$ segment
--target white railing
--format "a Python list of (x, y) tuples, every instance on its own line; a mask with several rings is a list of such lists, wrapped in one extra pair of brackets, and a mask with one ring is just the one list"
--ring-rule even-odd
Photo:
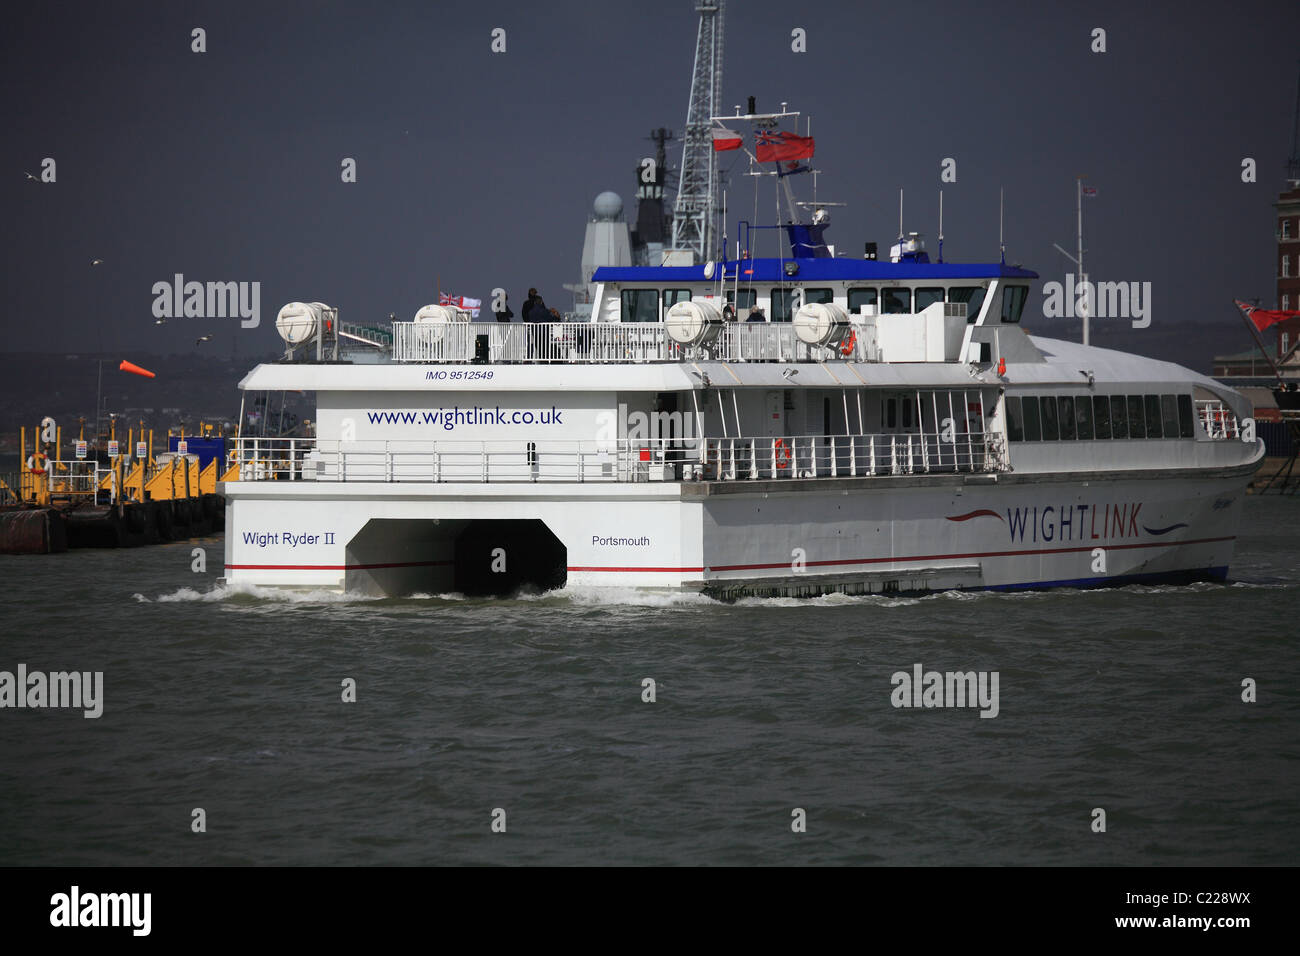
[(1195, 403), (1197, 415), (1209, 438), (1213, 440), (1240, 439), (1240, 428), (1237, 418), (1230, 408), (1220, 401), (1210, 400), (1197, 400)]
[(798, 340), (790, 323), (728, 323), (722, 327), (716, 339), (707, 346), (686, 347), (671, 340), (664, 325), (647, 323), (603, 323), (575, 322), (537, 323), (394, 323), (394, 361), (424, 363), (500, 362), (633, 363), (711, 359), (727, 361), (877, 361), (873, 329), (857, 328), (851, 342), (835, 347), (810, 346)]
[(928, 433), (738, 438), (515, 441), (318, 441), (310, 439), (240, 438), (232, 455), (239, 462), (241, 481), (288, 480), (398, 482), (608, 482), (787, 479), (925, 474), (1000, 472), (1009, 468), (1005, 443), (1001, 435), (958, 432), (947, 438)]

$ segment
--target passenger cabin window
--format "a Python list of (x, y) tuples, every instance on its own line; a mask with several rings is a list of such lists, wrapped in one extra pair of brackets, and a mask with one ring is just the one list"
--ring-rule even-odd
[(1190, 395), (1179, 394), (1177, 398), (1179, 421), (1179, 435), (1183, 438), (1191, 438), (1195, 436), (1193, 405)]
[(772, 288), (771, 293), (771, 309), (770, 322), (790, 322), (792, 318), (792, 305), (795, 295), (795, 289), (786, 289)]
[(1023, 399), (1023, 409), (1024, 431), (1026, 441), (1040, 441), (1042, 437), (1041, 418), (1039, 411), (1040, 407), (1038, 397), (1028, 396)]
[(654, 323), (659, 321), (659, 295), (658, 290), (650, 289), (624, 289), (621, 293), (621, 313), (623, 322), (635, 322)]
[(1173, 394), (1160, 395), (1160, 404), (1163, 423), (1164, 438), (1173, 438), (1179, 435), (1180, 429), (1176, 398)]
[(822, 303), (827, 304), (833, 303), (834, 296), (831, 288), (805, 288), (803, 291), (803, 300), (804, 304)]
[(940, 287), (917, 288), (915, 295), (915, 311), (919, 313), (932, 304), (937, 302), (941, 304), (944, 300), (944, 289)]
[(668, 309), (679, 302), (687, 302), (691, 301), (691, 289), (665, 289), (663, 293), (663, 307), (666, 313)]
[(1058, 396), (1058, 415), (1061, 440), (1076, 440), (1076, 424), (1074, 408), (1074, 399), (1070, 396)]
[(1094, 416), (1095, 434), (1096, 439), (1108, 439), (1112, 438), (1110, 407), (1110, 397), (1098, 395), (1092, 398)]
[(1116, 439), (1125, 439), (1129, 437), (1127, 404), (1124, 396), (1110, 396), (1111, 425), (1112, 437)]
[(948, 302), (953, 303), (965, 303), (967, 307), (967, 324), (973, 324), (977, 319), (982, 307), (986, 291), (984, 287), (953, 287), (948, 290)]
[(1092, 440), (1094, 436), (1093, 405), (1092, 396), (1084, 395), (1075, 399), (1076, 432), (1079, 440)]
[(1128, 423), (1128, 437), (1135, 439), (1141, 439), (1146, 437), (1146, 426), (1144, 414), (1142, 396), (1131, 396), (1127, 397)]
[(1021, 401), (1020, 397), (1007, 397), (1005, 401), (1007, 420), (1007, 435), (1009, 441), (1019, 442), (1024, 440), (1024, 430)]
[(1002, 323), (1016, 323), (1020, 321), (1024, 305), (1027, 297), (1028, 286), (1004, 286), (1002, 297), (1001, 319)]
[(848, 313), (856, 315), (860, 310), (863, 306), (870, 306), (878, 308), (878, 291), (874, 288), (849, 288), (848, 293)]
[(725, 294), (726, 301), (731, 304), (741, 319), (745, 318), (756, 303), (756, 290), (752, 289), (738, 289), (728, 290)]
[(912, 312), (911, 303), (911, 290), (906, 288), (885, 288), (883, 292), (883, 314), (907, 314)]
[(1042, 396), (1041, 401), (1043, 441), (1060, 441), (1060, 433), (1057, 412), (1057, 401), (1055, 396)]
[(1148, 438), (1159, 438), (1163, 436), (1160, 396), (1156, 395), (1147, 395), (1143, 397), (1145, 416), (1145, 420)]

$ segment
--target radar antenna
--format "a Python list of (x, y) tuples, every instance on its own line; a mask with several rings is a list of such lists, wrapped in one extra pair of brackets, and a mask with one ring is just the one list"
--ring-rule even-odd
[(711, 119), (715, 114), (721, 92), (725, 0), (696, 0), (695, 8), (700, 16), (678, 191), (674, 208), (672, 246), (673, 250), (691, 250), (698, 262), (707, 259), (713, 247), (713, 220), (717, 178), (717, 164), (712, 146)]

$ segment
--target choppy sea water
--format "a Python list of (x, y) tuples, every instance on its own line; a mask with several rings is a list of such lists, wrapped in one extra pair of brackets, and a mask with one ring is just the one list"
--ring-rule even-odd
[[(398, 600), (219, 589), (220, 538), (145, 549), (1, 558), (0, 669), (104, 671), (103, 717), (64, 710), (0, 710), (0, 864), (1287, 864), (1300, 857), (1300, 646), (1300, 499), (1248, 498), (1231, 584), (1034, 593), (754, 600), (728, 606), (703, 598), (570, 590), (497, 602), (430, 596)], [(891, 705), (892, 675), (919, 665), (934, 671), (998, 671), (999, 715), (989, 720), (973, 709), (900, 709)], [(207, 548), (208, 574), (191, 572), (191, 548)], [(1258, 702), (1241, 701), (1243, 678), (1258, 682)], [(205, 810), (206, 833), (192, 833), (193, 809)], [(344, 679), (356, 680), (356, 703), (342, 702)], [(1106, 832), (1093, 832), (1094, 808), (1106, 810)], [(806, 813), (806, 832), (792, 832), (795, 808)], [(655, 680), (655, 702), (643, 702), (643, 679)], [(504, 812), (505, 833), (492, 832), (496, 809)]]

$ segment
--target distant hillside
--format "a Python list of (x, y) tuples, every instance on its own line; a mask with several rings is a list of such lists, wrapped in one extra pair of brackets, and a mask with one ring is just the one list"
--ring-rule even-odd
[[(103, 407), (134, 427), (142, 417), (148, 427), (163, 429), (183, 422), (187, 428), (197, 427), (198, 422), (234, 421), (238, 417), (240, 394), (236, 384), (258, 361), (275, 360), (276, 356), (225, 358), (190, 354), (164, 355), (131, 354), (130, 361), (157, 374), (152, 380), (118, 370), (122, 355), (103, 356)], [(71, 438), (81, 416), (89, 423), (95, 415), (99, 354), (62, 352), (58, 353), (10, 353), (4, 357), (6, 374), (0, 378), (0, 439), (13, 441), (19, 426), (35, 427), (46, 414), (63, 426), (65, 441)]]

